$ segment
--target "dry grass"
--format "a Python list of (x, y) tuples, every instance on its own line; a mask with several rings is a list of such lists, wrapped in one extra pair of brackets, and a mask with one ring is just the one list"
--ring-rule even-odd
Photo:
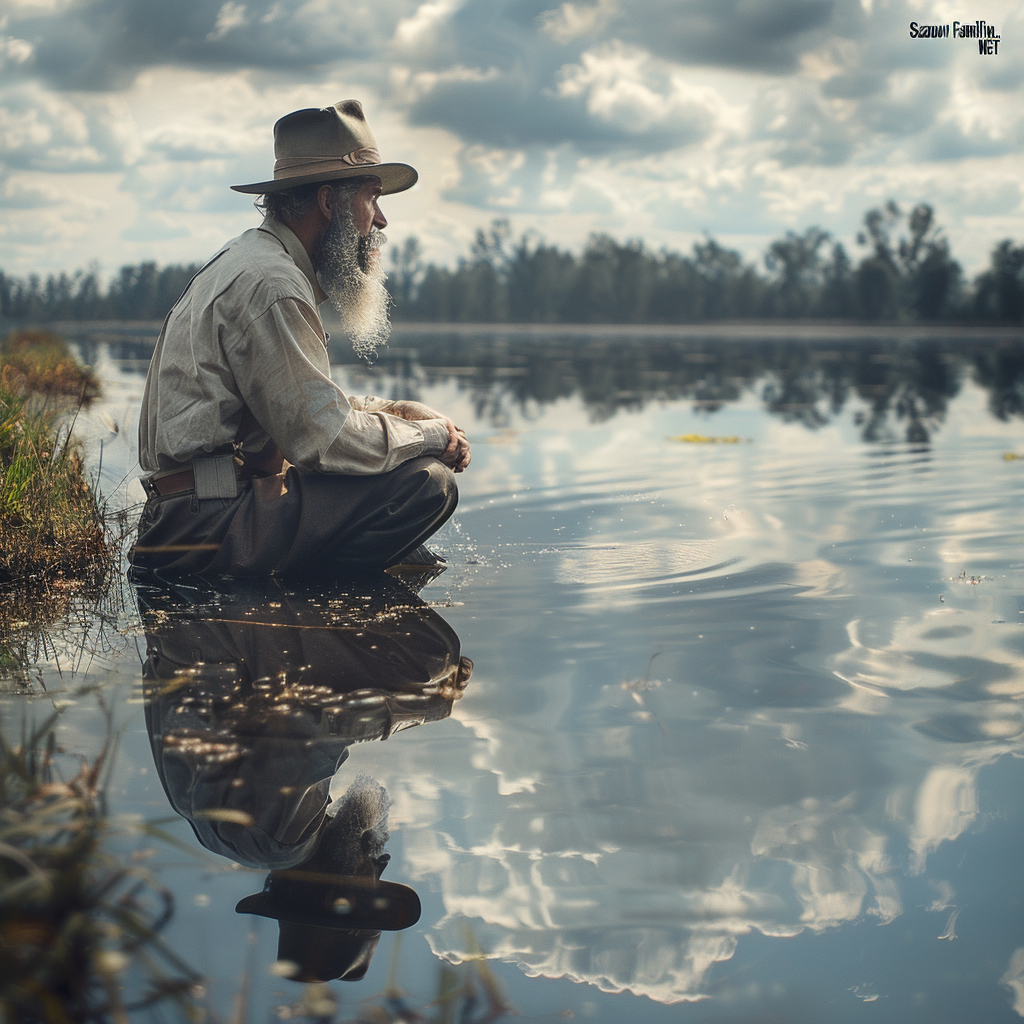
[(45, 1024), (126, 1024), (135, 1011), (171, 1000), (186, 1021), (199, 1019), (191, 990), (200, 978), (165, 945), (160, 933), (173, 914), (173, 896), (143, 867), (110, 852), (111, 839), (127, 831), (147, 831), (146, 826), (120, 826), (106, 814), (104, 791), (111, 741), (92, 762), (82, 761), (72, 778), (62, 778), (57, 766), (63, 759), (55, 738), (56, 713), (35, 729), (25, 729), (16, 745), (0, 734), (0, 1019)]

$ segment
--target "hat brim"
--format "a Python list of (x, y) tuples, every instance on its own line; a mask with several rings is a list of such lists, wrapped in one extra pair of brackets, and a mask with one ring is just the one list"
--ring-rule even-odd
[(351, 909), (343, 914), (333, 912), (322, 902), (311, 905), (295, 905), (294, 900), (281, 899), (272, 891), (265, 890), (245, 897), (236, 904), (235, 911), (240, 914), (251, 914), (293, 924), (310, 925), (342, 931), (400, 931), (416, 924), (421, 914), (421, 904), (417, 893), (411, 887), (398, 883), (380, 881), (369, 885), (362, 879), (348, 878), (349, 885), (336, 887), (335, 894), (347, 896)]
[(382, 183), (382, 194), (392, 194), (406, 190), (418, 181), (418, 172), (409, 165), (401, 163), (357, 165), (341, 170), (322, 171), (310, 174), (293, 176), (256, 183), (230, 186), (233, 191), (248, 194), (267, 194), (318, 182), (327, 182), (353, 177), (374, 176), (380, 178)]

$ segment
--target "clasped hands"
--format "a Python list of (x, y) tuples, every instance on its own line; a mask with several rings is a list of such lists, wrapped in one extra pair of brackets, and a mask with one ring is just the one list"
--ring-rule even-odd
[(409, 400), (394, 400), (388, 410), (392, 414), (408, 420), (441, 419), (445, 421), (449, 435), (449, 445), (439, 457), (440, 461), (457, 473), (464, 471), (471, 462), (471, 447), (465, 432), (448, 417), (443, 414), (420, 402)]

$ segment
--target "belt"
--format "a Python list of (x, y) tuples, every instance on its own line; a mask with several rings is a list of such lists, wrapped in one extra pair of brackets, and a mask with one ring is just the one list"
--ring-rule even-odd
[[(193, 470), (189, 469), (156, 478), (143, 479), (142, 483), (148, 494), (154, 492), (161, 497), (195, 490), (195, 478)], [(238, 472), (237, 480), (240, 485), (256, 477), (274, 474), (269, 474), (243, 469)]]
[(195, 480), (193, 471), (189, 469), (155, 479), (149, 479), (146, 483), (161, 496), (165, 496), (195, 489)]

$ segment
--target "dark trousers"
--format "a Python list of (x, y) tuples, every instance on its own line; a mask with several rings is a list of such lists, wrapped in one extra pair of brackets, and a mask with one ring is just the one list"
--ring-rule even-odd
[(453, 472), (434, 457), (423, 457), (408, 461), (389, 473), (364, 476), (300, 472), (292, 466), (286, 473), (246, 481), (236, 499), (196, 499), (193, 491), (150, 497), (145, 506), (131, 558), (132, 565), (160, 572), (225, 574), (235, 576), (259, 576), (379, 570), (398, 563), (429, 537), (453, 514), (458, 498)]

